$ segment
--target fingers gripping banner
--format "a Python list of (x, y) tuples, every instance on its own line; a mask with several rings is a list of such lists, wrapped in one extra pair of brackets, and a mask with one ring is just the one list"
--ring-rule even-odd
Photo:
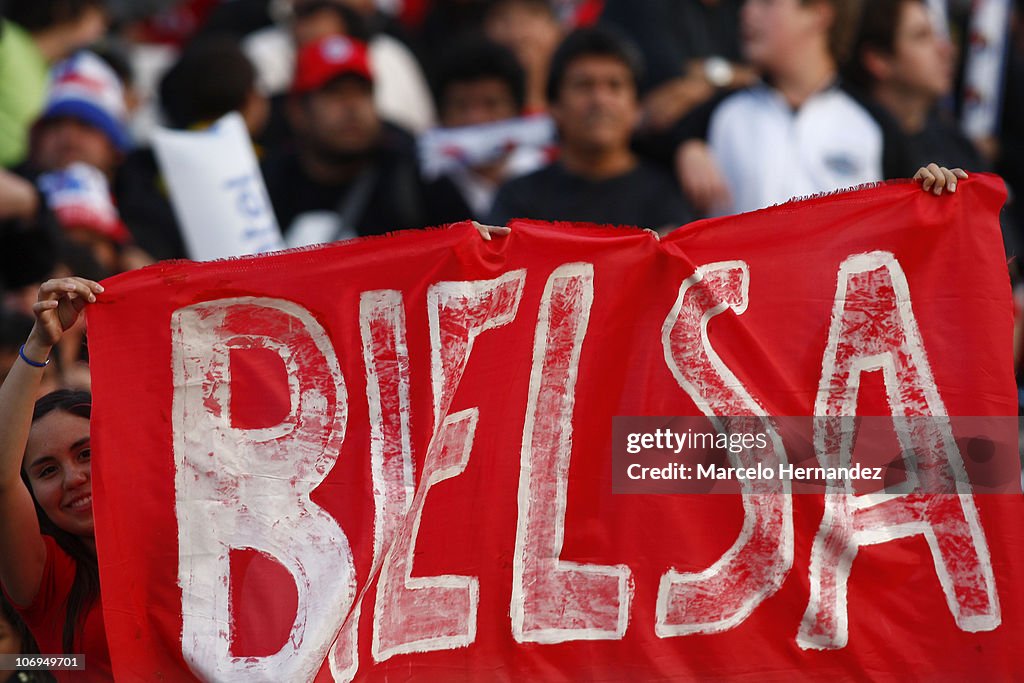
[[(963, 469), (962, 446), (937, 417), (928, 428), (897, 429), (925, 463), (896, 493), (867, 494), (833, 485), (815, 493), (793, 493), (785, 480), (747, 480), (731, 495), (613, 494), (612, 422), (616, 416), (694, 416), (723, 433), (754, 417), (879, 415), (899, 420), (925, 416), (1015, 416), (1011, 352), (1011, 301), (996, 217), (1005, 195), (997, 177), (975, 176), (938, 199), (902, 182), (689, 225), (660, 241), (640, 230), (518, 221), (509, 237), (483, 242), (469, 224), (306, 250), (213, 263), (165, 263), (114, 278), (88, 316), (94, 386), (95, 508), (104, 615), (118, 680), (419, 681), (708, 679), (819, 680), (827, 676), (931, 680), (1006, 679), (1021, 675), (1022, 496), (982, 495), (963, 478), (944, 494), (925, 492), (912, 482)], [(771, 428), (761, 448), (737, 454), (734, 464), (772, 466), (794, 461), (795, 444)], [(851, 458), (840, 435), (816, 422), (809, 449), (821, 466)]]

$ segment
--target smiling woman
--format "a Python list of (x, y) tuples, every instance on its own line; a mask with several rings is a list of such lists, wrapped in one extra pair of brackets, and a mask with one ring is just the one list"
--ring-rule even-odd
[(90, 396), (81, 392), (59, 391), (48, 395), (37, 402), (23, 464), (22, 475), (33, 494), (36, 503), (47, 519), (60, 529), (65, 529), (77, 538), (90, 539), (93, 530), (90, 477), (90, 455), (89, 434)]
[(36, 322), (17, 362), (0, 388), (0, 582), (4, 593), (26, 622), (44, 654), (84, 654), (87, 668), (74, 674), (74, 680), (105, 681), (112, 679), (100, 601), (92, 507), (90, 432), (91, 395), (64, 390), (53, 392), (33, 403), (51, 349), (78, 319), (85, 305), (94, 301), (103, 288), (96, 283), (78, 278), (64, 278), (43, 283), (34, 310)]

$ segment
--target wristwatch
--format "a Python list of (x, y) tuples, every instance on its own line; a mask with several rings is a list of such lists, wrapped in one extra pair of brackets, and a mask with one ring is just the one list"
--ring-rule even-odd
[(734, 74), (734, 70), (730, 62), (726, 59), (720, 56), (713, 56), (704, 60), (704, 78), (711, 84), (717, 88), (723, 88), (729, 86), (733, 82)]

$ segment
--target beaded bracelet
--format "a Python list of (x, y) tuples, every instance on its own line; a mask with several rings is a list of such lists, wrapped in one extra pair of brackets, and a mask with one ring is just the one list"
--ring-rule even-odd
[(19, 349), (19, 355), (22, 360), (31, 366), (38, 368), (43, 368), (49, 365), (50, 359), (48, 358), (43, 362), (39, 362), (32, 360), (25, 355), (24, 348), (23, 344)]

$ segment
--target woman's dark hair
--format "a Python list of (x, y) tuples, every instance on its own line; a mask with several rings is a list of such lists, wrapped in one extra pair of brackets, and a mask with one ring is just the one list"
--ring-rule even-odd
[(8, 600), (0, 593), (0, 617), (9, 623), (19, 641), (19, 654), (38, 654), (39, 652), (34, 640), (24, 621)]
[(843, 66), (842, 71), (843, 78), (849, 83), (866, 94), (874, 87), (876, 78), (867, 70), (864, 61), (865, 52), (872, 51), (891, 56), (895, 50), (896, 34), (905, 4), (922, 0), (865, 0), (860, 17), (858, 29), (853, 39), (848, 60)]
[[(88, 610), (99, 597), (99, 574), (96, 556), (78, 537), (59, 528), (50, 520), (39, 505), (26, 472), (22, 468), (22, 478), (33, 497), (41, 532), (54, 538), (58, 546), (75, 561), (75, 576), (66, 603), (66, 616), (63, 630), (62, 643), (65, 652), (75, 652), (74, 636), (78, 625)], [(87, 419), (91, 417), (91, 393), (80, 391), (65, 390), (53, 391), (39, 399), (35, 405), (32, 419), (34, 423), (51, 412), (59, 411)]]
[(607, 57), (618, 60), (628, 68), (632, 77), (634, 87), (638, 88), (643, 74), (642, 57), (633, 43), (617, 32), (607, 27), (590, 27), (576, 30), (563, 40), (552, 56), (546, 89), (546, 95), (550, 103), (558, 102), (563, 79), (570, 65), (577, 60), (586, 57)]
[[(10, 625), (19, 641), (19, 650), (17, 654), (24, 655), (37, 655), (41, 654), (37, 643), (24, 621), (11, 603), (0, 593), (0, 620), (6, 620)], [(19, 667), (19, 670), (13, 673), (6, 679), (7, 683), (56, 683), (56, 678), (48, 671), (25, 671)], [(4, 680), (4, 674), (0, 672), (0, 680)]]

